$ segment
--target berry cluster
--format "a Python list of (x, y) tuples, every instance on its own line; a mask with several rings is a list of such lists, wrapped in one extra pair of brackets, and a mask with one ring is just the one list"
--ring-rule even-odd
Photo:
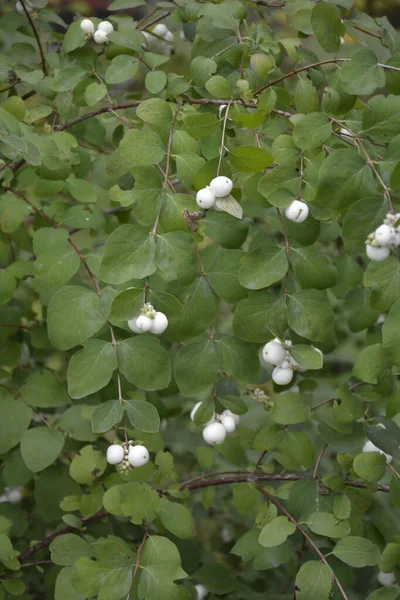
[[(227, 433), (233, 433), (238, 425), (240, 418), (229, 410), (225, 410), (220, 414), (214, 414), (210, 420), (205, 425), (203, 432), (203, 438), (209, 445), (217, 445), (222, 444), (225, 440)], [(190, 415), (191, 420), (194, 421), (195, 415), (197, 411), (202, 404), (202, 402), (198, 402), (193, 408)]]
[(128, 321), (128, 325), (131, 330), (136, 333), (142, 333), (149, 332), (158, 335), (164, 333), (168, 326), (168, 320), (165, 314), (154, 309), (153, 305), (149, 303), (145, 303), (141, 311), (140, 315)]
[[(272, 372), (272, 380), (278, 385), (287, 385), (292, 381), (294, 374), (294, 369), (302, 373), (306, 370), (291, 356), (289, 348), (293, 347), (291, 340), (286, 340), (282, 343), (278, 338), (276, 338), (263, 346), (262, 354), (264, 361), (272, 365), (275, 367)], [(323, 356), (321, 350), (313, 346), (311, 347)]]
[(139, 444), (137, 445), (133, 445), (131, 440), (121, 445), (119, 444), (113, 444), (108, 447), (107, 452), (107, 462), (112, 465), (117, 465), (118, 472), (125, 473), (129, 471), (134, 467), (141, 467), (148, 463), (149, 459), (149, 453), (145, 446)]
[[(34, 5), (29, 2), (29, 0), (25, 0), (24, 5), (25, 3), (25, 7), (28, 13), (32, 13), (33, 12), (35, 8)], [(24, 14), (24, 9), (22, 4), (20, 0), (17, 0), (15, 7), (17, 12), (21, 14)]]
[(368, 235), (366, 242), (366, 252), (368, 257), (373, 261), (379, 262), (384, 260), (389, 256), (391, 248), (400, 246), (400, 213), (395, 214), (391, 213), (387, 213), (386, 217), (381, 225), (373, 232)]
[(285, 209), (285, 214), (288, 219), (296, 223), (304, 222), (307, 218), (309, 213), (309, 209), (307, 204), (299, 200), (295, 200)]
[(150, 51), (157, 52), (161, 53), (167, 56), (171, 54), (171, 50), (169, 44), (175, 41), (175, 35), (170, 31), (166, 25), (162, 23), (157, 23), (151, 32), (144, 31), (142, 32), (146, 40), (147, 47)]
[(85, 35), (86, 39), (89, 39), (93, 37), (94, 41), (99, 44), (104, 44), (109, 42), (108, 37), (114, 30), (113, 25), (108, 21), (103, 21), (99, 23), (96, 30), (93, 22), (89, 19), (83, 19), (80, 24), (81, 29)]
[(208, 209), (214, 207), (218, 199), (227, 197), (230, 193), (233, 187), (233, 183), (232, 180), (224, 176), (218, 176), (211, 181), (210, 185), (198, 191), (196, 197), (196, 201), (199, 207), (203, 209)]

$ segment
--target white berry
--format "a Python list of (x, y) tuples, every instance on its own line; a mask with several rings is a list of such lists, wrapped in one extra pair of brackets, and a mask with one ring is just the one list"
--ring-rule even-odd
[(131, 330), (132, 331), (136, 333), (142, 333), (142, 330), (140, 330), (136, 323), (138, 317), (136, 317), (132, 318), (134, 319), (128, 320), (128, 326)]
[(159, 23), (154, 27), (153, 32), (154, 34), (160, 36), (160, 37), (164, 37), (168, 32), (168, 29), (165, 24), (161, 23)]
[(275, 341), (270, 341), (263, 347), (262, 354), (265, 361), (270, 364), (274, 365), (278, 365), (284, 360), (286, 356), (286, 352), (283, 346), (279, 342)]
[(395, 577), (394, 573), (385, 573), (381, 571), (380, 570), (377, 577), (378, 581), (381, 585), (385, 587), (389, 587), (393, 585), (396, 581), (396, 577)]
[(100, 22), (97, 29), (101, 31), (102, 31), (108, 35), (112, 33), (114, 30), (114, 28), (112, 24), (108, 21), (103, 21), (101, 22)]
[(213, 445), (218, 445), (223, 443), (226, 437), (227, 433), (224, 427), (221, 423), (215, 422), (205, 426), (203, 433), (203, 438), (208, 444)]
[(366, 251), (367, 255), (371, 260), (376, 262), (380, 262), (384, 260), (388, 257), (390, 253), (390, 249), (387, 247), (375, 247), (368, 244), (366, 246)]
[(209, 187), (207, 187), (198, 191), (196, 197), (196, 201), (199, 207), (206, 209), (213, 207), (216, 201), (216, 198)]
[(115, 444), (112, 445), (107, 448), (107, 462), (112, 465), (121, 463), (124, 457), (124, 450), (123, 446)]
[(157, 335), (162, 333), (167, 329), (168, 325), (168, 320), (165, 314), (161, 312), (157, 311), (156, 311), (154, 319), (152, 319), (151, 327), (150, 328), (150, 332)]
[(145, 446), (141, 445), (138, 445), (129, 447), (128, 460), (132, 467), (139, 467), (144, 465), (148, 463), (149, 459), (149, 453)]
[(236, 424), (234, 418), (228, 415), (224, 415), (226, 416), (221, 416), (220, 421), (227, 433), (232, 433), (234, 432), (236, 428)]
[(97, 30), (94, 34), (93, 38), (95, 42), (99, 44), (106, 43), (108, 42), (108, 38), (106, 33), (105, 32), (101, 30)]
[(279, 366), (276, 366), (273, 371), (272, 374), (272, 378), (274, 382), (278, 385), (285, 385), (289, 384), (292, 380), (294, 375), (292, 368), (284, 369)]
[(140, 315), (137, 319), (136, 322), (136, 326), (141, 333), (147, 332), (151, 330), (153, 319), (150, 318), (144, 315)]
[(375, 234), (375, 238), (379, 245), (382, 246), (386, 246), (390, 244), (392, 239), (393, 231), (393, 230), (389, 225), (383, 224), (376, 229)]
[[(18, 0), (16, 3), (15, 7), (18, 13), (23, 14), (24, 14), (24, 11), (22, 3), (20, 0)], [(32, 13), (33, 11), (33, 9), (27, 1), (26, 0), (25, 5), (26, 9), (28, 13)]]
[(218, 176), (212, 180), (209, 187), (216, 198), (225, 197), (229, 195), (233, 187), (233, 183), (232, 180), (224, 176)]
[(196, 600), (204, 600), (208, 594), (208, 590), (203, 586), (199, 584), (195, 586), (195, 588), (197, 593), (197, 597)]
[(80, 24), (80, 27), (83, 32), (89, 34), (93, 34), (95, 29), (94, 26), (93, 22), (89, 19), (83, 19)]
[(309, 209), (307, 205), (303, 202), (298, 200), (294, 200), (285, 210), (285, 214), (288, 219), (294, 222), (299, 223), (304, 222), (307, 218), (309, 213)]
[(240, 421), (240, 417), (232, 412), (228, 409), (227, 409), (223, 411), (221, 416), (223, 417), (228, 416), (234, 419), (235, 424), (238, 425)]
[[(193, 408), (190, 414), (190, 417), (193, 422), (194, 422), (195, 415), (197, 411), (202, 404), (202, 402), (197, 402)], [(215, 419), (215, 413), (212, 417), (205, 425), (210, 425), (208, 424), (214, 423)]]
[(163, 37), (166, 42), (173, 42), (175, 40), (175, 36), (172, 32), (168, 30), (164, 36)]
[(392, 462), (393, 458), (392, 456), (386, 453), (376, 446), (372, 441), (368, 440), (364, 445), (362, 451), (363, 453), (374, 452), (378, 452), (386, 458), (386, 463), (389, 464)]

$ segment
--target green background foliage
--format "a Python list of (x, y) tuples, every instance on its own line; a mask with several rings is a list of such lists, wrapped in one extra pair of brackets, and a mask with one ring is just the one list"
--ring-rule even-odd
[[(396, 600), (400, 578), (400, 395), (398, 390), (400, 315), (399, 257), (394, 251), (384, 262), (370, 262), (365, 253), (365, 239), (400, 202), (400, 36), (386, 17), (373, 18), (355, 8), (351, 0), (162, 1), (150, 9), (143, 0), (114, 0), (107, 9), (115, 30), (106, 46), (84, 39), (78, 14), (70, 26), (42, 0), (23, 0), (20, 12), (11, 7), (1, 16), (0, 102), (0, 599), (111, 600), (197, 600), (201, 585), (211, 598), (290, 600)], [(292, 355), (302, 368), (287, 387), (274, 384), (260, 348), (275, 337), (292, 342)], [(129, 438), (147, 446), (151, 461), (122, 475), (105, 460), (108, 445)], [(213, 449), (201, 437), (202, 425), (225, 408), (240, 416), (239, 428)], [(147, 300), (168, 317), (169, 327), (161, 336), (132, 334), (128, 325)], [(233, 179), (232, 195), (220, 203), (219, 210), (199, 211), (194, 195), (219, 173)], [(298, 196), (308, 204), (311, 216), (302, 224), (287, 220), (284, 209)], [(167, 24), (176, 38), (171, 42), (145, 37), (158, 22)], [(367, 439), (394, 459), (390, 464), (380, 452), (361, 452)], [(393, 586), (381, 587), (377, 572), (393, 573)], [(196, 401), (204, 402), (193, 423), (188, 416)], [(278, 15), (285, 24), (280, 32), (273, 26)], [(141, 9), (143, 18), (134, 18), (130, 9)]]

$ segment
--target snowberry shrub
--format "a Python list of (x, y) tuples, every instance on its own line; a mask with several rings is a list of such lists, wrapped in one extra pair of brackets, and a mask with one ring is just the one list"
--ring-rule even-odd
[(77, 15), (69, 26), (42, 0), (19, 0), (2, 7), (0, 78), (0, 600), (188, 600), (226, 598), (230, 600), (394, 600), (399, 595), (400, 399), (397, 380), (400, 367), (400, 37), (384, 16), (375, 20), (355, 9), (352, 0), (272, 0), (199, 2), (186, 0), (148, 5), (144, 0), (112, 0), (103, 20)]

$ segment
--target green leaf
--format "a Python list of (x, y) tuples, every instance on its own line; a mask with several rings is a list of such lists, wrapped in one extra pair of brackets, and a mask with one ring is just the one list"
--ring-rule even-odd
[(152, 71), (146, 74), (145, 81), (145, 85), (148, 91), (153, 94), (158, 94), (165, 86), (167, 82), (167, 76), (165, 72), (161, 71)]
[(382, 142), (390, 141), (394, 135), (400, 133), (400, 119), (399, 115), (400, 101), (400, 97), (391, 95), (386, 97), (381, 94), (370, 99), (368, 103), (368, 108), (364, 112), (362, 124), (364, 132), (376, 140)]
[(143, 432), (154, 433), (158, 432), (160, 427), (160, 418), (156, 408), (150, 403), (137, 400), (128, 399), (126, 401), (126, 411), (130, 422), (135, 428)]
[(5, 390), (0, 390), (0, 409), (1, 413), (0, 426), (0, 453), (5, 454), (19, 443), (23, 434), (28, 428), (33, 414), (32, 409), (23, 402)]
[(108, 283), (118, 284), (123, 283), (132, 279), (141, 279), (150, 275), (155, 271), (156, 267), (154, 260), (156, 248), (154, 238), (134, 225), (126, 224), (119, 227), (109, 236), (104, 248), (104, 252), (101, 264), (101, 278)]
[(357, 356), (353, 369), (353, 375), (362, 381), (373, 384), (377, 384), (379, 376), (384, 369), (388, 367), (388, 358), (381, 344), (374, 344), (363, 349)]
[(118, 343), (118, 347), (119, 367), (123, 375), (132, 383), (138, 387), (148, 391), (163, 389), (169, 385), (171, 377), (171, 369), (170, 358), (167, 350), (160, 345), (159, 340), (147, 335), (144, 335), (133, 338), (124, 340)]
[(69, 472), (71, 478), (81, 484), (90, 484), (105, 471), (107, 464), (104, 454), (90, 445), (87, 445), (80, 449), (79, 454), (74, 457), (70, 465)]
[(324, 115), (318, 112), (306, 115), (296, 122), (293, 132), (293, 140), (296, 145), (303, 150), (305, 150), (318, 147), (328, 140), (332, 131), (332, 125), (328, 118)]
[(28, 430), (24, 433), (21, 439), (21, 451), (22, 457), (28, 469), (35, 473), (42, 471), (51, 465), (59, 457), (64, 445), (64, 436), (59, 432), (44, 426), (40, 426)]
[(369, 595), (365, 600), (397, 600), (398, 596), (398, 591), (397, 587), (387, 587), (383, 588), (380, 588)]
[(279, 545), (285, 542), (289, 536), (296, 532), (296, 526), (285, 516), (278, 516), (269, 523), (266, 524), (261, 531), (259, 536), (258, 541), (262, 546), (268, 548)]
[(214, 114), (210, 113), (200, 113), (196, 114), (189, 114), (185, 119), (184, 124), (185, 128), (189, 135), (196, 139), (202, 139), (208, 136), (214, 132), (219, 124), (219, 121)]
[(194, 531), (195, 524), (192, 516), (186, 507), (181, 504), (171, 502), (165, 498), (162, 497), (158, 514), (161, 521), (165, 528), (173, 534), (180, 538), (185, 539), (191, 537)]
[(236, 307), (234, 314), (233, 325), (233, 331), (236, 336), (245, 341), (253, 342), (264, 343), (272, 339), (277, 335), (283, 336), (285, 330), (287, 325), (286, 316), (286, 304), (283, 296), (276, 296), (271, 293), (263, 291), (250, 292), (249, 297), (239, 302)]
[(280, 280), (284, 277), (288, 269), (288, 263), (284, 249), (271, 245), (264, 244), (244, 256), (241, 260), (242, 266), (239, 271), (239, 282), (245, 287), (249, 289), (259, 289), (267, 287)]
[(219, 300), (217, 296), (206, 279), (202, 277), (198, 277), (192, 284), (185, 295), (184, 312), (183, 320), (172, 330), (168, 327), (166, 333), (169, 338), (175, 340), (181, 340), (193, 337), (203, 332), (209, 327), (216, 317), (218, 313)]
[(51, 543), (49, 547), (51, 554), (51, 559), (55, 564), (65, 566), (73, 565), (76, 560), (83, 556), (85, 556), (89, 558), (93, 556), (93, 551), (89, 543), (84, 539), (74, 534), (67, 533), (54, 539)]
[(106, 321), (104, 316), (101, 311), (99, 296), (94, 292), (86, 288), (75, 286), (66, 286), (56, 291), (49, 302), (47, 318), (49, 339), (54, 346), (62, 350), (69, 349), (84, 342), (93, 335), (99, 331)]
[(349, 536), (339, 541), (336, 545), (332, 552), (338, 559), (344, 562), (349, 566), (358, 568), (368, 566), (372, 566), (377, 565), (380, 559), (380, 550), (373, 542), (366, 538), (354, 536)]
[(367, 453), (362, 453), (356, 456), (353, 463), (354, 470), (360, 478), (369, 483), (376, 483), (385, 476), (386, 468), (386, 457), (382, 454), (378, 452), (365, 452)]
[(324, 564), (318, 561), (310, 560), (301, 566), (296, 576), (296, 597), (299, 600), (328, 600), (330, 596), (332, 585), (332, 575), (330, 569)]
[(85, 70), (78, 66), (68, 65), (68, 66), (61, 68), (57, 73), (51, 83), (51, 89), (57, 92), (64, 92), (72, 90), (79, 82), (87, 74)]
[(75, 353), (71, 359), (68, 368), (67, 377), (69, 394), (72, 398), (77, 399), (87, 396), (101, 389), (107, 385), (111, 379), (113, 372), (117, 367), (117, 359), (112, 344), (101, 340), (92, 339), (85, 344), (83, 349)]
[(335, 517), (340, 520), (347, 519), (350, 517), (352, 507), (350, 498), (346, 495), (342, 494), (344, 495), (335, 496), (333, 509)]
[(87, 181), (83, 179), (67, 179), (68, 188), (69, 192), (74, 198), (80, 202), (87, 203), (95, 203), (97, 200), (97, 195), (95, 186)]
[(70, 25), (67, 31), (63, 37), (63, 48), (65, 53), (67, 54), (86, 44), (86, 41), (82, 33), (79, 22), (76, 21)]
[(367, 95), (371, 94), (378, 88), (384, 87), (385, 83), (385, 75), (382, 68), (378, 66), (378, 60), (375, 54), (369, 49), (364, 48), (356, 50), (350, 54), (351, 60), (342, 65), (340, 71), (340, 78), (344, 91), (349, 94), (360, 95)]
[(333, 311), (324, 292), (316, 290), (303, 290), (289, 295), (288, 310), (288, 324), (297, 334), (310, 340), (331, 340), (334, 319)]
[(36, 259), (33, 266), (33, 273), (35, 278), (33, 283), (36, 290), (40, 292), (50, 290), (55, 290), (68, 283), (70, 279), (74, 276), (79, 269), (81, 263), (77, 254), (70, 246), (63, 248), (59, 248), (43, 252), (37, 255)]
[(228, 99), (232, 97), (232, 89), (228, 79), (219, 75), (215, 75), (208, 79), (205, 83), (205, 87), (210, 94), (215, 98), (224, 99)]
[(274, 404), (271, 415), (272, 420), (276, 423), (286, 425), (304, 422), (310, 420), (311, 416), (311, 407), (309, 402), (306, 397), (300, 394), (291, 392), (287, 392), (274, 396)]
[[(390, 310), (385, 320), (382, 328), (383, 342), (383, 348), (395, 348), (399, 344), (400, 304), (400, 300), (397, 300), (393, 305)], [(393, 280), (392, 283), (393, 286)]]
[(186, 573), (177, 562), (165, 561), (144, 567), (140, 579), (138, 589), (139, 597), (146, 600), (150, 600), (161, 597), (166, 600), (186, 600), (188, 596), (187, 590), (173, 583), (175, 580), (187, 577)]
[(248, 409), (246, 403), (239, 396), (228, 395), (223, 397), (219, 397), (219, 400), (224, 407), (234, 413), (234, 414), (241, 415), (246, 413)]
[(175, 363), (175, 376), (177, 384), (182, 394), (188, 396), (194, 396), (206, 389), (212, 384), (217, 377), (219, 367), (217, 355), (214, 344), (207, 339), (205, 342), (200, 342), (188, 345), (181, 349), (177, 355)]
[(159, 98), (151, 98), (144, 101), (137, 107), (136, 114), (141, 120), (158, 128), (169, 126), (171, 121), (173, 112), (171, 108), (171, 104)]
[(371, 301), (371, 306), (379, 310), (387, 312), (396, 301), (400, 293), (400, 264), (396, 257), (389, 257), (383, 262), (370, 262), (364, 275), (364, 286), (372, 288)]
[(233, 167), (243, 172), (256, 172), (261, 171), (273, 162), (273, 158), (266, 151), (261, 148), (250, 146), (241, 146), (233, 149), (228, 155), (229, 161)]
[(143, 37), (139, 30), (131, 26), (126, 26), (120, 25), (117, 31), (115, 30), (110, 34), (108, 36), (109, 40), (118, 45), (130, 50), (139, 51), (141, 48), (143, 41)]
[(333, 151), (324, 161), (319, 172), (318, 188), (316, 192), (315, 201), (334, 210), (343, 210), (358, 200), (364, 198), (371, 196), (371, 190), (374, 190), (376, 186), (372, 171), (364, 159), (353, 150), (349, 149), (341, 149)]
[(314, 6), (311, 15), (311, 24), (317, 39), (323, 49), (327, 52), (336, 52), (340, 49), (341, 37), (345, 34), (345, 29), (341, 19), (339, 10), (335, 7), (326, 3), (321, 3)]
[(229, 376), (235, 377), (239, 381), (251, 383), (258, 381), (258, 377), (260, 368), (258, 357), (258, 351), (257, 347), (232, 336), (218, 339), (217, 348), (221, 369)]
[(107, 92), (107, 88), (105, 83), (94, 82), (89, 84), (86, 88), (84, 92), (84, 97), (86, 101), (88, 106), (92, 106), (96, 104), (106, 96)]
[(103, 433), (108, 431), (122, 420), (123, 414), (123, 409), (120, 400), (108, 400), (98, 405), (93, 412), (91, 418), (92, 431), (96, 433)]
[(219, 563), (203, 564), (200, 568), (194, 575), (195, 579), (208, 590), (212, 593), (219, 595), (229, 594), (235, 590), (237, 586), (237, 581), (231, 569), (225, 565), (218, 562)]
[(146, 4), (145, 0), (112, 0), (114, 1), (110, 3), (107, 8), (112, 11), (117, 10), (129, 9), (134, 8), (145, 5)]
[(58, 377), (50, 372), (45, 371), (43, 372), (37, 372), (29, 376), (25, 381), (20, 390), (21, 397), (25, 403), (31, 406), (43, 408), (52, 408), (65, 405), (70, 403), (68, 396)]
[(248, 231), (248, 224), (244, 221), (240, 221), (228, 214), (215, 211), (208, 211), (207, 215), (201, 222), (205, 229), (206, 235), (215, 241), (224, 248), (240, 248), (246, 239)]
[(161, 162), (165, 153), (162, 140), (156, 132), (146, 128), (141, 130), (132, 129), (128, 130), (121, 142), (119, 147), (122, 158), (127, 160), (132, 165), (140, 165), (147, 166), (156, 164)]
[(192, 187), (193, 181), (195, 177), (199, 172), (206, 164), (203, 158), (199, 156), (195, 153), (185, 153), (174, 156), (175, 160), (177, 169), (177, 173), (181, 181), (188, 187)]
[(350, 524), (348, 521), (338, 520), (334, 515), (330, 513), (317, 511), (312, 513), (307, 520), (307, 526), (313, 533), (331, 538), (339, 538), (348, 536), (350, 532)]
[(190, 69), (191, 77), (197, 85), (202, 86), (206, 84), (209, 79), (211, 75), (215, 73), (217, 69), (217, 63), (213, 60), (209, 58), (202, 56), (196, 56), (191, 62)]
[(314, 347), (306, 345), (299, 345), (301, 344), (293, 346), (290, 350), (290, 353), (294, 360), (300, 364), (302, 368), (307, 369), (319, 369), (323, 367), (323, 356)]
[(195, 243), (193, 238), (189, 233), (183, 232), (172, 232), (157, 236), (157, 246), (155, 256), (155, 262), (159, 270), (169, 279), (180, 279), (187, 281), (193, 279), (194, 273), (194, 267), (197, 260)]
[[(365, 253), (365, 241), (369, 233), (375, 230), (382, 222), (390, 208), (388, 202), (379, 198), (365, 198), (351, 205), (344, 218), (342, 231), (346, 252), (352, 254)], [(380, 264), (372, 262), (368, 265), (367, 272), (374, 267), (376, 271), (379, 265), (379, 271), (385, 272), (388, 262), (393, 259), (389, 258), (385, 262)]]
[(141, 524), (144, 519), (150, 523), (155, 517), (160, 505), (160, 498), (156, 491), (152, 489), (145, 483), (130, 482), (120, 485), (115, 485), (107, 490), (103, 497), (103, 504), (105, 509), (113, 515), (120, 516), (129, 517), (133, 524)]
[(290, 263), (293, 269), (297, 279), (303, 289), (307, 288), (322, 289), (332, 287), (336, 284), (337, 271), (328, 258), (322, 253), (318, 247), (314, 246), (296, 248), (291, 245), (290, 252)]
[(139, 66), (139, 61), (131, 56), (121, 54), (112, 59), (105, 73), (105, 79), (108, 84), (118, 84), (133, 78), (137, 71)]
[(240, 260), (244, 254), (241, 250), (228, 250), (215, 246), (209, 246), (205, 251), (201, 253), (201, 258), (205, 270), (207, 274), (207, 278), (216, 293), (222, 298), (229, 302), (233, 303), (247, 296), (248, 292), (238, 283), (238, 273), (240, 266)]
[(8, 569), (14, 571), (18, 571), (20, 568), (20, 563), (17, 557), (19, 553), (13, 549), (12, 543), (5, 533), (0, 533), (0, 562)]

